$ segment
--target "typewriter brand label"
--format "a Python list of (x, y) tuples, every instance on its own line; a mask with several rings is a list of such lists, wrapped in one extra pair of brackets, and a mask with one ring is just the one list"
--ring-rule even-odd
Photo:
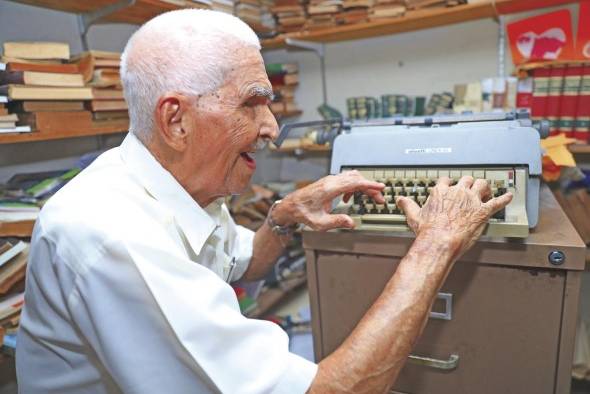
[(448, 153), (452, 153), (452, 148), (450, 147), (436, 147), (432, 148), (421, 148), (407, 149), (405, 150), (405, 154), (429, 154)]

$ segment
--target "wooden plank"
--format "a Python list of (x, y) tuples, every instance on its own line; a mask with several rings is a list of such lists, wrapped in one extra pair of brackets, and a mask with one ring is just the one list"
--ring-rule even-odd
[(36, 131), (28, 133), (0, 134), (0, 144), (18, 143), (25, 142), (41, 141), (59, 139), (78, 137), (102, 135), (127, 132), (129, 126), (128, 121), (110, 121), (101, 123), (95, 122), (91, 128), (73, 133), (74, 132), (52, 132)]
[(35, 221), (21, 221), (19, 222), (0, 222), (0, 237), (30, 237), (32, 233), (33, 228)]
[(549, 7), (559, 6), (578, 2), (578, 0), (495, 0), (495, 6), (499, 14), (504, 15), (522, 12), (544, 8)]

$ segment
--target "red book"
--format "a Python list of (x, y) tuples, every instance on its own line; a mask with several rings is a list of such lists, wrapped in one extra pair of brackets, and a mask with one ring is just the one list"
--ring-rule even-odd
[(556, 135), (560, 133), (559, 125), (560, 107), (563, 88), (565, 70), (565, 66), (561, 65), (552, 66), (550, 73), (547, 101), (546, 116), (550, 123), (550, 135)]
[(518, 82), (517, 86), (516, 107), (520, 109), (526, 109), (530, 110), (532, 106), (533, 96), (533, 78), (529, 77), (528, 78), (520, 79)]
[(583, 141), (590, 142), (589, 134), (590, 136), (590, 64), (585, 64), (583, 68), (583, 72), (579, 94), (577, 102), (576, 118), (575, 135), (576, 139), (583, 140)]
[(546, 119), (547, 97), (548, 96), (550, 68), (538, 68), (533, 70), (533, 84), (534, 82), (531, 110), (531, 117), (534, 122), (537, 122)]
[(560, 115), (559, 128), (561, 132), (565, 133), (567, 137), (575, 137), (575, 121), (580, 87), (581, 83), (583, 68), (582, 64), (570, 64), (565, 69), (563, 93), (560, 105)]

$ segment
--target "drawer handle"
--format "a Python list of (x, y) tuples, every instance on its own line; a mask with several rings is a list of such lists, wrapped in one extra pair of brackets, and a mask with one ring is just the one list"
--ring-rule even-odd
[(451, 354), (448, 360), (441, 360), (433, 358), (411, 355), (408, 356), (409, 361), (414, 364), (421, 365), (443, 370), (452, 370), (456, 368), (459, 360), (459, 356), (455, 354)]
[(443, 300), (445, 304), (445, 308), (444, 312), (436, 312), (430, 311), (429, 317), (435, 319), (448, 320), (452, 320), (452, 301), (453, 295), (450, 293), (438, 293), (437, 298)]

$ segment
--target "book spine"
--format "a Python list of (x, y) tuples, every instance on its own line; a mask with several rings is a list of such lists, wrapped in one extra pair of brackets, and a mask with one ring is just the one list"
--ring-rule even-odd
[(24, 72), (20, 71), (0, 71), (0, 85), (17, 84), (25, 84), (24, 77)]
[(583, 70), (579, 94), (577, 102), (576, 119), (575, 132), (576, 138), (582, 141), (590, 142), (590, 66), (588, 63), (583, 66)]
[(571, 64), (566, 67), (564, 78), (564, 83), (563, 94), (561, 99), (559, 129), (568, 137), (573, 138), (577, 138), (575, 132), (575, 122), (577, 107), (577, 103), (579, 95), (580, 84), (582, 76), (583, 67), (575, 64)]
[(285, 74), (278, 74), (276, 75), (271, 75), (269, 76), (269, 80), (272, 86), (275, 87), (284, 86), (285, 84)]
[(532, 106), (533, 94), (533, 78), (530, 77), (519, 80), (517, 85), (516, 106), (519, 109), (526, 109), (530, 110)]
[(565, 70), (565, 67), (561, 65), (557, 65), (552, 67), (550, 72), (548, 90), (546, 115), (547, 119), (550, 123), (550, 136), (557, 135), (560, 133), (559, 125), (559, 121), (561, 98), (563, 91), (563, 86)]
[(546, 115), (547, 99), (549, 87), (549, 80), (550, 68), (538, 68), (533, 70), (533, 91), (531, 107), (531, 119), (536, 123), (546, 119)]

